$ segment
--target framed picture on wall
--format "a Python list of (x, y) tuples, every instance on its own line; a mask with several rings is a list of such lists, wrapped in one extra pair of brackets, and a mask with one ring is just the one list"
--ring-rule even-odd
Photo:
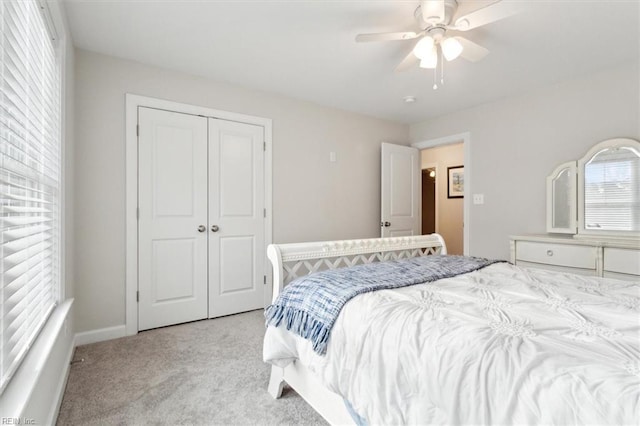
[(447, 183), (448, 193), (447, 198), (463, 198), (464, 194), (464, 166), (454, 166), (452, 167), (447, 167), (448, 174)]

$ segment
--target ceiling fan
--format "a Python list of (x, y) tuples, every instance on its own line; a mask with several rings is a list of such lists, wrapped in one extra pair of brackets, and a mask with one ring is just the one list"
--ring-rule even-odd
[(391, 41), (397, 41), (418, 39), (412, 50), (396, 68), (397, 72), (404, 71), (419, 62), (420, 67), (434, 69), (438, 66), (439, 58), (443, 57), (450, 62), (460, 56), (472, 62), (477, 62), (483, 58), (489, 53), (487, 49), (455, 33), (468, 31), (505, 18), (518, 12), (515, 2), (511, 1), (491, 0), (422, 0), (413, 14), (421, 30), (417, 31), (366, 34), (360, 34), (356, 36), (356, 42)]

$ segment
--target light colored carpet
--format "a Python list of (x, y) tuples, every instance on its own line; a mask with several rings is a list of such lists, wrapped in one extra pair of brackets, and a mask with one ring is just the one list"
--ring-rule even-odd
[(302, 398), (290, 389), (286, 389), (281, 399), (275, 400), (266, 392), (270, 367), (262, 362), (262, 340), (264, 333), (264, 318), (261, 310), (215, 319), (196, 322), (142, 332), (137, 335), (78, 347), (73, 359), (84, 358), (84, 362), (72, 365), (58, 420), (58, 425), (84, 425), (191, 424), (195, 425), (270, 424), (312, 425), (326, 423)]

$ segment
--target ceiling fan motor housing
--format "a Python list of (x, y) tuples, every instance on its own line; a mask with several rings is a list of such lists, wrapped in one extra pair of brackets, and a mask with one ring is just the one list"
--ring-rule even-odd
[[(457, 9), (458, 5), (457, 0), (423, 0), (414, 12), (414, 16), (420, 28), (424, 30), (439, 25), (447, 25), (451, 24), (454, 15)], [(422, 5), (430, 2), (434, 2), (439, 3), (441, 2), (444, 1), (445, 11), (444, 19), (439, 19), (432, 21), (428, 22), (424, 20), (422, 10)]]

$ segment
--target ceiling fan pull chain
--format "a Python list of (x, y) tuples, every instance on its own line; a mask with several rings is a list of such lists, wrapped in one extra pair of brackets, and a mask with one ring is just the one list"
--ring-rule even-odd
[(442, 50), (440, 47), (439, 52), (439, 57), (441, 69), (441, 85), (444, 85), (444, 60)]
[[(443, 59), (441, 49), (437, 49), (436, 54), (438, 58), (438, 61), (440, 65), (440, 80), (442, 86), (444, 83), (444, 72)], [(438, 83), (437, 85), (438, 77), (438, 67), (436, 62), (436, 66), (434, 68), (434, 81), (433, 90), (437, 90), (438, 88)]]

